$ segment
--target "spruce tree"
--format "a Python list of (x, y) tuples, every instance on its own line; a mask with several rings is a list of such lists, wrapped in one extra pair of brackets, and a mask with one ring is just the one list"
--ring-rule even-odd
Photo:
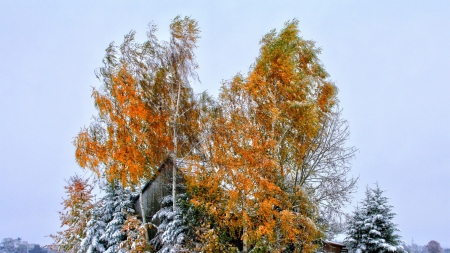
[(88, 223), (85, 231), (86, 237), (82, 240), (80, 248), (77, 253), (101, 253), (105, 252), (105, 248), (106, 244), (101, 238), (104, 233), (106, 225), (105, 217), (102, 213), (104, 206), (101, 199), (93, 208), (91, 218)]
[(160, 200), (162, 208), (153, 216), (152, 221), (159, 220), (160, 224), (157, 229), (158, 230), (154, 238), (149, 243), (160, 253), (188, 252), (185, 246), (186, 242), (188, 239), (189, 228), (187, 223), (186, 216), (187, 209), (182, 205), (186, 198), (186, 194), (179, 194), (177, 206), (175, 210), (173, 209), (172, 196), (168, 195)]
[(359, 208), (358, 206), (354, 212), (353, 216), (349, 222), (346, 240), (348, 247), (357, 253), (372, 253), (395, 252), (405, 252), (402, 246), (401, 247), (402, 242), (399, 235), (395, 234), (396, 231), (400, 231), (395, 223), (393, 223), (393, 219), (396, 214), (392, 212), (393, 206), (389, 205), (387, 197), (382, 196), (383, 192), (377, 184), (374, 190), (367, 187), (366, 192), (366, 197)]
[(113, 183), (108, 185), (107, 192), (105, 199), (105, 211), (110, 215), (109, 219), (110, 219), (105, 228), (105, 232), (101, 238), (102, 240), (106, 242), (107, 248), (106, 253), (119, 252), (119, 244), (126, 239), (126, 234), (123, 230), (123, 226), (126, 220), (128, 214), (134, 214), (133, 204), (131, 200), (131, 191), (127, 188), (123, 188), (119, 183)]
[(81, 248), (77, 253), (104, 253), (121, 252), (119, 249), (119, 244), (126, 239), (126, 234), (122, 229), (128, 214), (133, 214), (134, 212), (133, 205), (131, 201), (132, 194), (130, 190), (122, 187), (117, 181), (107, 183), (105, 190), (105, 194), (95, 206), (92, 211), (91, 220), (88, 222), (86, 230), (86, 238), (84, 238), (81, 244)]

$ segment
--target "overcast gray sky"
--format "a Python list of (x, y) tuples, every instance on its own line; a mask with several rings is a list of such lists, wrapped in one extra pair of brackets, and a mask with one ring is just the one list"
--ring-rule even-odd
[(65, 180), (76, 172), (83, 173), (75, 163), (72, 141), (80, 128), (89, 124), (92, 115), (96, 114), (91, 97), (91, 88), (100, 85), (93, 72), (100, 66), (106, 48), (110, 42), (121, 43), (123, 36), (131, 30), (136, 30), (138, 40), (144, 41), (149, 21), (153, 20), (159, 27), (159, 39), (167, 39), (169, 21), (179, 14), (190, 16), (198, 21), (202, 32), (197, 55), (201, 84), (195, 85), (196, 91), (208, 90), (211, 94), (218, 94), (221, 80), (230, 78), (238, 72), (246, 73), (257, 56), (261, 37), (272, 29), (280, 29), (287, 20), (298, 18), (303, 38), (316, 41), (323, 50), (320, 58), (339, 89), (340, 106), (344, 111), (343, 116), (350, 122), (351, 136), (350, 144), (360, 149), (353, 163), (353, 174), (360, 177), (358, 191), (354, 198), (354, 205), (364, 197), (365, 186), (378, 182), (393, 206), (403, 240), (423, 245), (433, 239), (450, 248), (450, 217), (449, 213), (450, 185), (450, 110), (450, 1), (206, 1), (117, 1), (75, 1), (51, 0), (33, 1), (1, 0), (0, 6), (0, 239), (7, 237), (20, 237), (32, 243), (48, 244), (52, 240), (46, 236), (59, 230), (58, 212), (64, 193)]

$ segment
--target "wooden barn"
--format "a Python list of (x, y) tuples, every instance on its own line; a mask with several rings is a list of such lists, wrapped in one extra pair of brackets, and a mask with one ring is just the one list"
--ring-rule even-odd
[[(153, 224), (157, 225), (161, 224), (159, 220), (151, 220), (154, 214), (162, 208), (160, 203), (163, 197), (167, 196), (172, 194), (172, 171), (174, 164), (172, 160), (168, 158), (159, 168), (157, 172), (155, 179), (150, 181), (145, 184), (142, 190), (142, 204), (146, 213), (142, 213), (140, 201), (140, 196), (134, 199), (134, 205), (136, 213), (138, 218), (142, 220), (142, 216), (145, 215), (147, 221), (152, 221)], [(185, 182), (182, 176), (178, 172), (177, 182), (180, 187), (177, 186), (177, 193), (181, 193), (185, 191), (183, 187), (181, 187)], [(156, 232), (156, 228), (150, 232), (150, 238), (153, 238)]]
[(328, 253), (347, 253), (348, 251), (348, 250), (345, 246), (345, 245), (339, 243), (327, 241), (324, 245), (321, 251), (319, 252)]

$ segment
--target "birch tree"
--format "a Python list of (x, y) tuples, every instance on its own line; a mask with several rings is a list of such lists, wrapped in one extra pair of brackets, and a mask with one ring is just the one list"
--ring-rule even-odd
[(260, 55), (250, 73), (244, 88), (248, 93), (257, 109), (257, 117), (261, 123), (260, 131), (265, 132), (266, 138), (274, 141), (274, 146), (267, 152), (272, 156), (278, 167), (279, 185), (283, 190), (292, 192), (291, 201), (296, 205), (295, 193), (296, 189), (304, 189), (314, 203), (318, 203), (323, 219), (342, 214), (341, 208), (350, 201), (351, 195), (354, 191), (356, 180), (350, 177), (350, 162), (357, 150), (353, 147), (348, 147), (346, 142), (349, 136), (348, 123), (341, 118), (341, 112), (338, 107), (337, 88), (331, 81), (328, 74), (319, 59), (320, 49), (316, 47), (314, 42), (300, 38), (297, 19), (286, 23), (284, 28), (278, 33), (274, 30), (264, 36), (261, 42)]
[[(213, 124), (206, 130), (209, 134), (204, 148), (208, 163), (196, 170), (197, 174), (191, 182), (191, 191), (195, 192), (193, 201), (199, 205), (204, 205), (223, 222), (222, 226), (230, 229), (243, 243), (242, 250), (246, 252), (263, 244), (272, 251), (281, 251), (294, 241), (302, 243), (295, 245), (297, 250), (308, 252), (314, 249), (313, 241), (321, 237), (321, 232), (326, 232), (326, 228), (316, 226), (319, 210), (330, 210), (338, 212), (345, 202), (348, 201), (356, 180), (348, 179), (349, 162), (356, 150), (352, 147), (345, 147), (349, 132), (346, 122), (340, 118), (340, 113), (337, 107), (337, 90), (318, 58), (320, 51), (313, 42), (302, 39), (299, 35), (298, 22), (294, 20), (286, 23), (284, 28), (278, 32), (273, 30), (262, 38), (260, 54), (251, 68), (248, 76), (238, 75), (223, 85), (216, 108), (212, 110)], [(280, 225), (280, 221), (286, 221), (292, 228), (288, 237)], [(312, 224), (303, 235), (297, 226), (308, 226), (308, 219)], [(299, 223), (298, 217), (305, 218)], [(266, 217), (259, 221), (256, 217)]]
[[(159, 166), (169, 157), (174, 165), (172, 173), (172, 212), (177, 209), (177, 171), (183, 162), (191, 204), (204, 210), (215, 222), (209, 243), (214, 244), (224, 231), (231, 240), (228, 246), (212, 247), (220, 250), (237, 243), (244, 253), (253, 250), (280, 252), (292, 249), (299, 252), (312, 252), (326, 229), (317, 226), (320, 212), (338, 212), (354, 188), (355, 180), (348, 179), (349, 163), (355, 152), (354, 148), (344, 146), (348, 136), (348, 129), (337, 108), (337, 90), (318, 58), (320, 51), (313, 42), (300, 38), (297, 20), (287, 22), (279, 32), (273, 30), (263, 37), (259, 55), (246, 77), (240, 74), (224, 83), (218, 100), (214, 101), (204, 93), (196, 98), (189, 83), (198, 80), (194, 50), (199, 36), (198, 23), (190, 18), (177, 17), (170, 23), (170, 41), (158, 41), (155, 35), (156, 27), (150, 24), (147, 41), (141, 44), (135, 41), (133, 32), (128, 33), (120, 47), (111, 43), (107, 49), (103, 67), (96, 72), (102, 86), (92, 91), (98, 114), (89, 127), (82, 129), (75, 141), (77, 161), (81, 167), (91, 170), (99, 176), (105, 174), (108, 181), (119, 180), (123, 186), (139, 187), (141, 183), (157, 177)], [(129, 219), (129, 232), (138, 237), (136, 228), (146, 228), (148, 222), (143, 214), (143, 226), (136, 226), (136, 220)], [(130, 241), (125, 247), (134, 247)]]
[[(190, 80), (197, 80), (195, 56), (193, 51), (196, 47), (199, 30), (196, 20), (177, 16), (170, 25), (170, 41), (159, 42), (155, 36), (156, 26), (150, 25), (148, 40), (141, 44), (135, 41), (133, 31), (126, 35), (122, 44), (118, 47), (111, 43), (107, 49), (103, 67), (96, 72), (102, 83), (101, 89), (93, 89), (95, 105), (99, 113), (89, 127), (81, 130), (74, 143), (76, 147), (76, 160), (81, 167), (89, 169), (99, 176), (104, 173), (109, 181), (119, 179), (123, 186), (136, 186), (154, 178), (158, 173), (157, 169), (169, 156), (173, 161), (173, 209), (176, 205), (176, 177), (179, 160), (192, 152), (193, 143), (197, 142), (197, 120), (198, 114), (192, 89), (189, 84)], [(143, 223), (147, 222), (144, 214)]]
[(200, 206), (206, 207), (208, 211), (218, 222), (220, 229), (227, 232), (232, 240), (241, 240), (243, 253), (251, 250), (273, 252), (283, 252), (292, 247), (298, 251), (311, 252), (315, 249), (314, 241), (321, 237), (321, 232), (315, 224), (316, 212), (315, 206), (310, 204), (304, 191), (299, 190), (294, 192), (298, 202), (295, 208), (290, 199), (294, 193), (286, 191), (280, 186), (279, 168), (275, 159), (268, 151), (273, 149), (276, 143), (273, 139), (268, 138), (267, 133), (261, 130), (261, 122), (257, 114), (258, 109), (245, 89), (246, 81), (240, 74), (224, 84), (219, 98), (206, 147), (208, 157), (204, 165), (196, 169), (194, 177), (189, 180), (190, 190), (193, 194), (192, 201)]

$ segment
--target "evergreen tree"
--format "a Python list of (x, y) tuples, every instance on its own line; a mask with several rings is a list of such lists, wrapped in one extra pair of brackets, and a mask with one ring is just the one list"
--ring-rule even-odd
[(375, 189), (366, 188), (366, 197), (362, 203), (362, 207), (357, 207), (351, 220), (349, 221), (346, 242), (350, 249), (357, 253), (372, 253), (395, 252), (404, 252), (399, 235), (395, 234), (396, 231), (400, 231), (392, 221), (395, 215), (392, 211), (393, 206), (388, 204), (388, 198), (382, 196), (383, 192), (377, 184)]
[(131, 192), (128, 188), (124, 188), (116, 182), (112, 184), (108, 185), (108, 189), (107, 194), (105, 198), (107, 212), (111, 214), (110, 220), (106, 225), (104, 235), (100, 238), (105, 241), (108, 248), (106, 251), (106, 253), (118, 252), (120, 242), (126, 239), (126, 234), (123, 230), (123, 226), (127, 218), (127, 214), (134, 214), (133, 204), (131, 200), (132, 197)]
[(134, 213), (133, 205), (131, 199), (132, 195), (130, 190), (121, 186), (120, 184), (115, 181), (106, 185), (105, 196), (97, 203), (92, 212), (91, 220), (87, 223), (86, 236), (81, 244), (81, 249), (77, 252), (82, 253), (86, 252), (89, 253), (106, 252), (104, 253), (120, 252), (119, 247), (120, 243), (126, 239), (126, 234), (122, 229), (124, 224), (127, 219), (127, 215)]
[(80, 248), (77, 253), (100, 253), (105, 252), (105, 248), (106, 244), (105, 242), (101, 240), (101, 236), (104, 234), (106, 225), (105, 217), (102, 213), (104, 206), (103, 199), (97, 202), (91, 213), (91, 217), (88, 223), (85, 231), (86, 237), (82, 240)]
[(185, 195), (180, 193), (177, 206), (173, 211), (172, 195), (168, 195), (161, 200), (161, 204), (162, 208), (153, 216), (152, 221), (158, 220), (162, 223), (157, 228), (158, 230), (155, 236), (150, 243), (154, 246), (158, 253), (187, 252), (184, 246), (187, 234), (189, 229), (185, 220), (185, 209), (181, 206), (181, 202), (185, 200)]

